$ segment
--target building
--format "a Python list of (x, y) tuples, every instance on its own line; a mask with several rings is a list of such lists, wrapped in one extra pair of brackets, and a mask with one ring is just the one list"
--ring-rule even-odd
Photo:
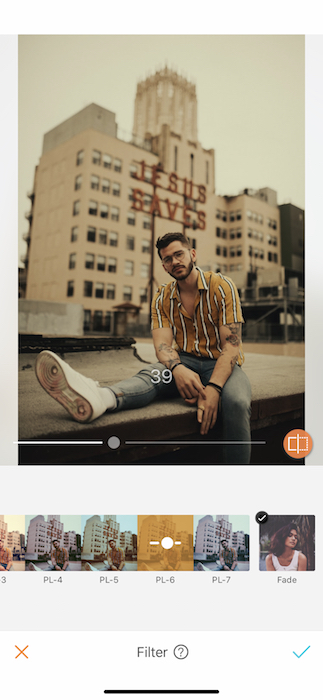
[(210, 558), (218, 554), (221, 548), (221, 540), (226, 539), (230, 548), (232, 545), (232, 525), (229, 521), (229, 515), (217, 515), (215, 521), (212, 515), (206, 515), (198, 521), (195, 537), (195, 541), (194, 556), (202, 560)]
[(74, 531), (69, 531), (63, 534), (63, 544), (64, 548), (66, 548), (68, 552), (75, 551), (76, 553), (77, 549), (77, 533)]
[(285, 271), (286, 282), (292, 287), (304, 286), (304, 211), (289, 202), (288, 204), (279, 205), (281, 224), (281, 239), (282, 261)]
[(64, 547), (64, 527), (59, 515), (48, 515), (46, 521), (44, 515), (38, 515), (30, 521), (27, 534), (27, 541), (26, 554), (28, 558), (36, 560), (44, 557), (45, 555), (50, 557), (53, 548), (52, 543), (55, 539), (59, 541), (60, 547)]
[[(115, 113), (92, 103), (44, 135), (42, 156), (35, 171), (34, 184), (29, 196), (31, 205), (26, 215), (30, 227), (25, 236), (27, 251), (24, 260), (27, 272), (26, 300), (82, 304), (84, 311), (84, 331), (118, 335), (148, 333), (150, 300), (155, 287), (170, 279), (162, 267), (155, 246), (156, 238), (171, 230), (185, 232), (197, 253), (197, 263), (203, 268), (228, 274), (238, 286), (244, 306), (250, 307), (245, 320), (258, 321), (268, 310), (268, 290), (275, 289), (272, 297), (283, 297), (284, 275), (281, 256), (280, 215), (276, 192), (267, 186), (259, 190), (244, 189), (240, 194), (221, 196), (216, 194), (214, 148), (206, 149), (198, 140), (196, 86), (166, 67), (137, 85), (132, 136), (129, 141), (119, 140)], [(274, 323), (283, 326), (287, 318), (282, 320), (278, 311)], [(258, 327), (268, 334), (267, 321)]]
[(4, 519), (4, 515), (0, 515), (0, 538), (2, 541), (4, 546), (7, 546), (6, 541), (7, 543), (7, 534), (8, 528), (7, 524)]
[(240, 552), (245, 551), (245, 533), (242, 531), (238, 531), (233, 533), (232, 534), (232, 546), (238, 554), (239, 551)]
[(82, 557), (88, 559), (98, 559), (102, 558), (102, 554), (106, 555), (108, 548), (108, 543), (109, 539), (114, 539), (119, 547), (120, 545), (120, 526), (116, 519), (116, 515), (104, 515), (102, 521), (99, 515), (94, 515), (86, 521), (83, 537)]
[(21, 553), (20, 535), (19, 531), (13, 531), (8, 533), (7, 538), (7, 542), (6, 546), (10, 549), (13, 555), (16, 554)]

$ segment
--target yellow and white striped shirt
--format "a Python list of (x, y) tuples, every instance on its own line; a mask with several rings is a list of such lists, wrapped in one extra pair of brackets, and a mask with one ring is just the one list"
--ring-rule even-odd
[[(234, 282), (229, 278), (211, 271), (204, 272), (196, 266), (198, 273), (198, 285), (193, 318), (188, 314), (181, 302), (177, 280), (159, 286), (152, 303), (152, 330), (169, 326), (173, 332), (175, 350), (190, 353), (199, 357), (205, 357), (217, 359), (221, 353), (221, 347), (219, 329), (222, 325), (228, 325), (232, 323), (244, 322), (239, 296)], [(244, 358), (242, 350), (242, 344), (240, 344), (238, 365), (242, 365)]]

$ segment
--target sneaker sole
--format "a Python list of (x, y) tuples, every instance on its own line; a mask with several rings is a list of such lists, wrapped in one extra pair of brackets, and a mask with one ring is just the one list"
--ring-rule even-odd
[(93, 410), (91, 404), (81, 395), (76, 392), (69, 384), (63, 369), (54, 355), (47, 351), (43, 351), (37, 358), (35, 368), (37, 378), (40, 384), (49, 395), (62, 405), (75, 420), (82, 423), (90, 421), (92, 416)]

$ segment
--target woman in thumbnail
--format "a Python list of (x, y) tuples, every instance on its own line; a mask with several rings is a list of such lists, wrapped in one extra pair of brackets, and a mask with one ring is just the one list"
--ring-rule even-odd
[(298, 534), (297, 527), (293, 522), (279, 529), (273, 536), (271, 540), (270, 551), (266, 558), (266, 571), (307, 571), (307, 560), (306, 556), (296, 549), (297, 543), (299, 538)]

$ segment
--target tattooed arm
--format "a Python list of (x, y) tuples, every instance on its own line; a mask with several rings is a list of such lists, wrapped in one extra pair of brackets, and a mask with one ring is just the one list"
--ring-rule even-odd
[[(213, 372), (210, 381), (222, 387), (230, 376), (239, 357), (239, 348), (241, 340), (241, 323), (233, 323), (221, 326), (219, 330), (222, 351), (220, 356), (217, 361)], [(203, 405), (203, 411), (198, 409), (197, 418), (201, 425), (201, 434), (207, 434), (208, 430), (214, 427), (217, 417), (219, 401), (219, 395), (215, 388), (211, 386), (207, 386), (205, 390), (207, 394), (207, 401), (202, 401), (199, 397), (198, 402), (198, 407)]]
[(178, 390), (182, 398), (196, 403), (198, 397), (206, 398), (205, 389), (200, 379), (199, 375), (183, 365), (177, 352), (172, 348), (173, 334), (171, 328), (159, 328), (152, 331), (154, 345), (158, 361), (165, 365), (169, 369), (173, 372), (173, 376)]
[(172, 348), (173, 336), (172, 330), (169, 328), (160, 328), (152, 331), (154, 345), (158, 361), (165, 365), (168, 369), (172, 370), (174, 365), (180, 361), (179, 355), (176, 350)]

